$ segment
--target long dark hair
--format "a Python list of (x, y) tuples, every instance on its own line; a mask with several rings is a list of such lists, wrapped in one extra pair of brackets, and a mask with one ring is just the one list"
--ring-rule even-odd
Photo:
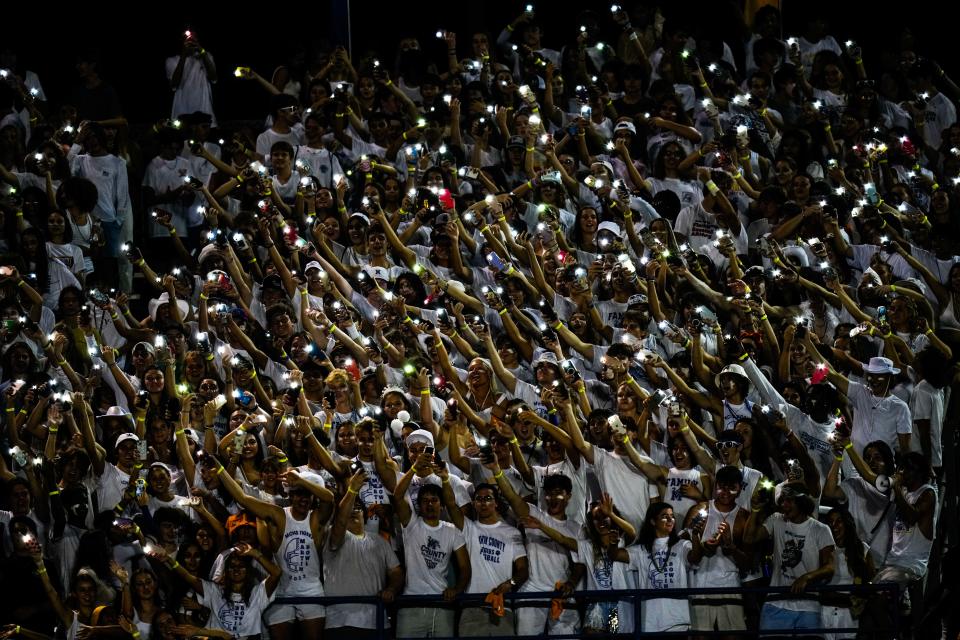
[(232, 593), (237, 593), (232, 590), (232, 585), (227, 577), (228, 573), (226, 566), (234, 557), (244, 563), (246, 567), (246, 575), (240, 594), (244, 602), (249, 604), (252, 592), (258, 581), (257, 576), (252, 563), (252, 558), (248, 556), (244, 556), (234, 551), (227, 555), (224, 562), (224, 571), (221, 580), (221, 587), (223, 599), (229, 603)]
[(844, 551), (849, 571), (855, 578), (859, 578), (865, 582), (871, 578), (868, 574), (868, 570), (865, 557), (863, 543), (858, 534), (856, 524), (852, 516), (846, 508), (838, 507), (832, 509), (828, 514), (828, 518), (835, 514), (839, 516), (844, 525), (845, 532), (843, 542), (835, 541)]
[[(642, 526), (639, 533), (637, 542), (649, 552), (652, 552), (654, 542), (656, 538), (656, 527), (655, 523), (661, 513), (667, 509), (673, 509), (672, 504), (665, 502), (655, 502), (650, 505), (646, 512)], [(674, 529), (670, 532), (667, 545), (668, 550), (679, 541), (679, 536), (674, 525)]]

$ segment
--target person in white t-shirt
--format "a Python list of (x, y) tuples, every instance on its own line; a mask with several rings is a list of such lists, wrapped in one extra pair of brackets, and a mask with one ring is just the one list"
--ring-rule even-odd
[[(688, 571), (703, 558), (704, 548), (698, 532), (694, 532), (689, 539), (680, 539), (676, 529), (676, 520), (672, 506), (666, 502), (651, 503), (638, 538), (638, 545), (619, 550), (615, 558), (622, 562), (625, 558), (638, 573), (638, 587), (642, 589), (660, 590), (683, 589), (688, 587)], [(642, 631), (647, 632), (659, 631), (666, 632), (689, 630), (691, 618), (687, 598), (652, 598), (642, 600), (641, 611)], [(710, 537), (710, 544), (715, 547), (719, 545), (719, 537), (723, 531), (723, 526)]]
[(773, 514), (760, 524), (765, 498), (758, 486), (751, 498), (751, 515), (747, 522), (744, 539), (749, 544), (759, 544), (770, 537), (774, 542), (771, 587), (790, 587), (795, 597), (775, 596), (765, 603), (761, 612), (760, 630), (785, 629), (818, 629), (822, 627), (820, 603), (815, 599), (800, 597), (809, 585), (828, 582), (834, 574), (834, 542), (830, 528), (812, 517), (814, 502), (802, 482), (787, 482), (782, 488), (778, 504), (781, 511)]
[[(570, 538), (578, 538), (582, 527), (578, 521), (567, 519), (566, 510), (572, 494), (572, 482), (569, 477), (557, 474), (545, 476), (544, 482), (547, 510), (543, 511), (538, 507), (530, 504), (519, 496), (495, 460), (485, 465), (493, 475), (501, 492), (521, 522), (531, 517)], [(582, 577), (582, 572), (575, 569), (567, 549), (541, 531), (529, 528), (526, 532), (528, 560), (530, 568), (529, 579), (520, 590), (524, 592), (554, 592), (558, 583), (563, 584), (564, 595), (569, 595)], [(566, 635), (576, 633), (579, 626), (579, 617), (574, 607), (564, 608), (557, 619), (550, 615), (550, 609), (527, 606), (517, 620), (517, 634), (523, 636), (542, 635), (546, 628), (548, 635)]]
[[(403, 543), (406, 572), (405, 595), (428, 595), (441, 596), (444, 601), (451, 601), (466, 590), (471, 578), (470, 561), (462, 531), (449, 522), (440, 520), (444, 493), (441, 487), (433, 484), (424, 484), (418, 489), (416, 513), (408, 504), (406, 494), (412, 480), (421, 470), (433, 468), (445, 486), (451, 482), (445, 465), (439, 466), (435, 452), (421, 452), (412, 466), (399, 480), (393, 493), (396, 515), (403, 529)], [(454, 608), (428, 607), (405, 607), (398, 612), (397, 625), (397, 638), (454, 636)], [(456, 583), (450, 586), (448, 580), (451, 564), (456, 566)]]
[[(169, 562), (169, 568), (197, 593), (200, 604), (212, 611), (207, 624), (208, 629), (225, 632), (235, 638), (244, 638), (262, 633), (262, 615), (272, 602), (283, 571), (258, 549), (246, 543), (238, 543), (226, 558), (222, 580), (220, 584), (199, 578), (188, 572), (185, 567), (168, 557), (162, 550), (156, 548), (148, 555), (157, 560)], [(267, 572), (267, 578), (259, 582), (250, 558), (256, 560)]]
[[(324, 553), (324, 581), (326, 594), (330, 596), (377, 596), (388, 605), (403, 588), (404, 575), (398, 559), (389, 542), (379, 535), (369, 533), (365, 529), (366, 509), (358, 494), (367, 480), (365, 471), (361, 469), (349, 479), (346, 491), (339, 504)], [(339, 637), (361, 637), (377, 627), (376, 605), (339, 604), (327, 606), (326, 630), (338, 629)]]
[(212, 55), (200, 45), (192, 31), (186, 31), (180, 55), (167, 58), (165, 62), (166, 75), (174, 94), (171, 118), (198, 111), (213, 116), (212, 85), (217, 82), (217, 71)]
[(474, 594), (487, 594), (489, 604), (482, 607), (465, 607), (462, 611), (459, 627), (459, 637), (474, 637), (494, 635), (509, 635), (513, 633), (514, 619), (513, 611), (504, 607), (502, 598), (505, 593), (516, 590), (527, 581), (529, 573), (526, 551), (519, 531), (503, 521), (499, 512), (499, 493), (496, 486), (484, 482), (476, 486), (473, 502), (476, 520), (467, 518), (461, 508), (450, 508), (455, 502), (450, 484), (443, 483), (444, 501), (447, 506), (451, 520), (464, 534), (471, 564), (471, 578), (467, 592)]

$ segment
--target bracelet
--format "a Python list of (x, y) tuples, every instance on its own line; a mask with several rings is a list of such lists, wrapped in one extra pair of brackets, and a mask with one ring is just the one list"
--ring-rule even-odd
[(140, 260), (134, 262), (135, 266), (142, 267), (143, 267), (145, 263), (145, 259), (141, 258)]
[(60, 359), (57, 363), (57, 365), (61, 367), (68, 362), (64, 359)]
[(706, 82), (701, 82), (700, 85), (701, 88), (706, 88), (708, 87), (708, 83)]
[(863, 62), (861, 58), (858, 58), (854, 60), (855, 65), (860, 66), (864, 65), (863, 64)]
[(732, 177), (733, 179), (738, 180), (742, 178), (742, 172), (738, 171), (738, 172), (732, 175)]
[(716, 195), (719, 191), (719, 189), (713, 180), (708, 180), (705, 185), (710, 193), (712, 195)]
[(512, 24), (508, 24), (505, 29), (509, 32), (513, 32), (514, 30), (514, 28)]
[(768, 319), (768, 318), (767, 314), (765, 314), (759, 317), (760, 322), (761, 321), (764, 321)]
[(252, 257), (249, 261), (248, 259), (248, 264), (256, 264), (258, 261), (256, 257)]
[(28, 412), (27, 411), (25, 408), (22, 408), (19, 413), (21, 415), (27, 415)]
[(485, 225), (480, 229), (480, 233), (483, 234), (484, 234), (490, 230), (490, 226), (489, 225)]
[(534, 187), (532, 183), (532, 181), (528, 181), (527, 180), (526, 185), (529, 189), (533, 189)]
[(410, 469), (414, 474), (418, 473), (418, 471), (415, 465), (412, 465)]
[(172, 564), (168, 565), (171, 570), (176, 570), (180, 565), (178, 561), (174, 560)]
[(548, 411), (548, 415), (554, 415), (557, 413), (557, 409), (555, 408), (553, 408)]
[(201, 293), (199, 297), (201, 299), (199, 300), (204, 300), (204, 301), (209, 299), (209, 297), (207, 294)]
[(48, 496), (55, 496), (60, 495), (60, 491), (58, 490), (53, 490), (55, 491), (50, 491), (48, 494)]
[(347, 487), (347, 493), (350, 494), (357, 494), (358, 492), (349, 487)]
[(132, 638), (136, 638), (135, 639), (140, 637), (140, 632), (138, 631), (134, 631), (134, 632), (130, 634)]
[(47, 573), (47, 569), (46, 571), (45, 567), (40, 567), (36, 572), (37, 575), (42, 575)]
[(325, 431), (329, 431), (332, 427), (332, 422), (327, 422), (323, 424), (323, 427)]
[(449, 478), (447, 477), (443, 477), (442, 480), (442, 484), (449, 484)]
[(844, 447), (844, 449), (850, 449), (853, 447), (853, 443), (852, 442), (848, 442)]
[(841, 461), (843, 460), (843, 456), (841, 455), (836, 455), (834, 460)]
[(5, 412), (6, 411), (8, 413), (15, 413), (17, 409), (13, 408), (6, 408)]
[(144, 423), (145, 421), (145, 416), (140, 416), (136, 418), (136, 422), (140, 423)]
[(412, 323), (412, 319), (408, 316), (406, 316), (402, 322), (405, 323)]
[(508, 313), (508, 309), (505, 307), (498, 312), (498, 314), (502, 316), (507, 314)]
[[(531, 152), (535, 151), (535, 147), (529, 147), (525, 149), (527, 152)], [(529, 182), (528, 183), (529, 185)]]
[(18, 281), (17, 286), (20, 287), (26, 286), (26, 281), (21, 279), (21, 280)]
[(564, 326), (562, 322), (558, 320), (556, 324), (553, 327), (554, 330), (559, 330)]
[(678, 429), (678, 432), (683, 432), (690, 431), (690, 428), (686, 426), (682, 427), (683, 428)]
[(429, 396), (430, 394), (431, 393), (429, 388), (428, 388), (420, 390), (420, 395), (423, 396)]
[(585, 385), (580, 385), (577, 390), (581, 394), (586, 395), (586, 389)]
[(924, 335), (930, 336), (931, 335), (935, 332), (934, 331), (932, 328), (928, 328), (924, 333)]
[(402, 134), (402, 139), (405, 141), (407, 141), (407, 134), (408, 133), (404, 132)]
[(753, 508), (750, 510), (754, 513), (758, 513), (762, 511), (762, 507), (760, 508)]
[(822, 129), (826, 132), (830, 132), (832, 131), (832, 127), (829, 125), (825, 125)]
[(289, 461), (288, 457), (284, 456), (279, 458), (278, 457), (278, 462), (282, 464), (286, 463)]
[(111, 313), (111, 316), (110, 316), (112, 320), (118, 320), (119, 318), (119, 314), (115, 313)]
[(518, 444), (519, 442), (517, 437), (515, 436), (508, 442), (511, 444)]
[(175, 436), (177, 436), (181, 435), (185, 433), (185, 429), (180, 429), (175, 431)]
[(219, 475), (223, 473), (224, 469), (224, 467), (220, 465), (216, 471), (216, 475)]
[(498, 473), (494, 475), (494, 478), (497, 479), (503, 477), (504, 473), (502, 469), (498, 472)]
[(684, 349), (689, 349), (689, 348), (692, 344), (692, 339), (688, 339), (684, 345)]
[(17, 211), (16, 213), (16, 217), (20, 218), (24, 216), (24, 213), (21, 211)]
[(629, 435), (624, 435), (623, 439), (622, 440), (624, 444), (628, 444), (630, 443), (630, 439)]
[(896, 292), (896, 290), (897, 290), (895, 285), (891, 284), (890, 287), (890, 291), (892, 292)]

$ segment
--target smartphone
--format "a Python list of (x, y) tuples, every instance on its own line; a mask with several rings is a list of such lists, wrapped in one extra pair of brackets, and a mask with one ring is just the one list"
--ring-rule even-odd
[(432, 446), (426, 446), (423, 453), (427, 455), (433, 456), (435, 452), (435, 448)]
[(137, 498), (142, 497), (146, 490), (146, 480), (143, 478), (137, 478), (135, 485), (135, 494)]
[(359, 460), (355, 460), (350, 463), (350, 475), (355, 475), (360, 472), (364, 470), (364, 466)]
[(673, 401), (668, 404), (669, 415), (675, 417), (680, 417), (681, 413), (680, 403), (676, 401)]
[(95, 304), (99, 306), (105, 305), (109, 303), (109, 299), (107, 295), (100, 291), (99, 289), (94, 288), (88, 291), (88, 298)]
[(336, 401), (335, 392), (331, 391), (324, 391), (324, 399), (329, 405), (332, 408), (336, 406)]
[(137, 448), (139, 459), (142, 461), (147, 459), (148, 451), (148, 442), (144, 439), (142, 439), (137, 442)]
[(234, 450), (238, 453), (241, 451), (246, 437), (246, 433), (244, 429), (237, 429), (234, 436), (234, 441), (233, 446)]

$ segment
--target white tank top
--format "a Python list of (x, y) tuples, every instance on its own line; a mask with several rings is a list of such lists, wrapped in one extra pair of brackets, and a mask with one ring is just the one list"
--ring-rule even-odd
[(303, 595), (320, 596), (324, 595), (321, 577), (320, 556), (310, 526), (310, 514), (302, 520), (294, 519), (291, 506), (284, 509), (286, 522), (280, 546), (276, 554), (276, 560), (282, 571), (279, 593), (286, 596), (295, 595)]
[[(928, 538), (920, 531), (919, 524), (908, 525), (897, 512), (893, 529), (891, 550), (886, 559), (886, 564), (909, 569), (920, 575), (926, 574), (933, 539)], [(931, 484), (925, 484), (914, 491), (906, 493), (905, 498), (908, 504), (915, 505), (923, 493), (929, 490), (933, 492), (935, 504), (937, 499), (936, 490)], [(934, 516), (934, 527), (936, 526), (937, 512)]]

